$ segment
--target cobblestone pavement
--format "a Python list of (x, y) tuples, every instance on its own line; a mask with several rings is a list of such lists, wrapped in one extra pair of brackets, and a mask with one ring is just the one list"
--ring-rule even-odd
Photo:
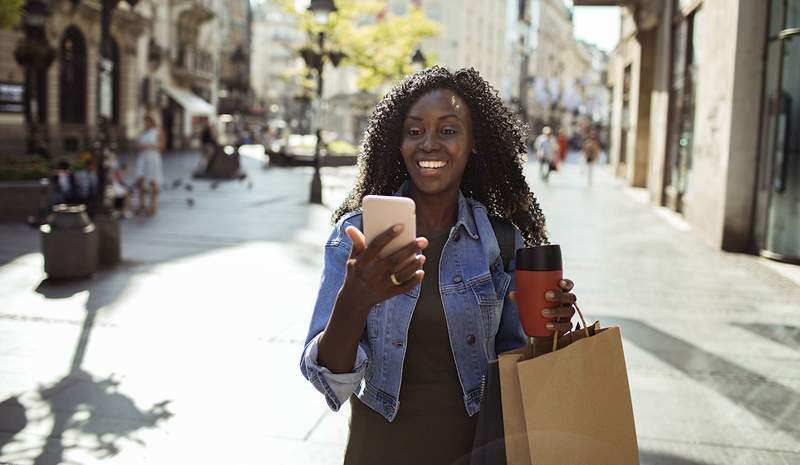
[[(330, 413), (321, 397), (299, 374), (298, 361), (319, 278), (322, 245), (330, 229), (329, 216), (353, 181), (354, 168), (323, 169), (325, 207), (306, 204), (311, 169), (262, 169), (258, 160), (243, 159), (248, 180), (218, 183), (188, 179), (197, 155), (175, 154), (165, 157), (167, 186), (156, 218), (135, 217), (122, 222), (124, 264), (87, 280), (55, 284), (44, 280), (37, 232), (25, 226), (0, 225), (0, 463), (51, 465), (62, 463), (93, 464), (189, 463), (282, 464), (339, 464), (347, 432), (347, 412)], [(722, 253), (706, 245), (676, 219), (641, 202), (638, 192), (625, 189), (599, 169), (593, 187), (587, 187), (579, 164), (573, 162), (542, 186), (532, 164), (529, 178), (546, 214), (552, 239), (563, 246), (567, 276), (576, 281), (576, 291), (588, 318), (622, 326), (643, 465), (758, 464), (800, 464), (800, 285), (775, 271), (772, 264), (751, 256)]]

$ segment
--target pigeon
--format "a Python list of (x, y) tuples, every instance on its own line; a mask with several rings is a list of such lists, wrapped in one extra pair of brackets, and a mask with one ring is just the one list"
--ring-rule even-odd
[(219, 181), (215, 181), (210, 185), (211, 189), (216, 189), (218, 187), (219, 183)]
[(189, 207), (193, 207), (194, 206), (194, 202), (193, 198), (190, 197), (186, 199), (186, 201)]
[(185, 185), (185, 190), (187, 191), (191, 191), (193, 190), (193, 186), (194, 185), (186, 183), (188, 184)]
[(179, 179), (174, 180), (172, 184), (172, 188), (174, 189), (179, 188), (182, 182), (182, 178), (177, 178)]

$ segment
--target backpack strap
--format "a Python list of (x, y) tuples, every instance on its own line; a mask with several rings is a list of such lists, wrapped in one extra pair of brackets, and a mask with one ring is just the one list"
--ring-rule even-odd
[(503, 262), (504, 270), (507, 270), (510, 261), (514, 255), (516, 250), (515, 237), (515, 227), (509, 222), (502, 218), (490, 216), (489, 219), (499, 246), (501, 258)]

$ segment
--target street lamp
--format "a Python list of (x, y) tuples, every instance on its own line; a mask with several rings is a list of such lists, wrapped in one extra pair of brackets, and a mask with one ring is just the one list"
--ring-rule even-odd
[(411, 59), (412, 64), (416, 65), (420, 67), (424, 67), (426, 63), (426, 58), (422, 52), (421, 48), (417, 48)]
[(45, 23), (48, 12), (47, 3), (42, 0), (28, 0), (24, 7), (23, 25), (25, 36), (19, 43), (14, 52), (15, 60), (25, 68), (26, 90), (25, 102), (26, 100), (25, 112), (28, 125), (28, 138), (27, 143), (29, 153), (35, 153), (40, 147), (39, 125), (44, 122), (46, 140), (46, 124), (44, 112), (39, 110), (44, 108), (43, 100), (46, 95), (40, 95), (40, 90), (42, 90), (45, 71), (54, 60), (55, 52), (49, 45), (45, 36)]
[[(98, 62), (98, 80), (96, 88), (97, 96), (96, 103), (98, 122), (98, 129), (94, 146), (98, 174), (97, 193), (95, 197), (94, 212), (94, 222), (98, 230), (99, 248), (98, 258), (101, 265), (109, 266), (117, 264), (121, 260), (120, 245), (120, 230), (117, 218), (110, 207), (111, 203), (107, 190), (107, 165), (113, 154), (110, 148), (110, 135), (109, 126), (113, 111), (112, 99), (113, 91), (112, 84), (115, 63), (113, 61), (110, 29), (113, 11), (121, 0), (100, 0), (101, 18), (101, 24), (100, 56)], [(133, 8), (139, 0), (124, 0)], [(73, 0), (73, 4), (77, 8), (82, 0)]]
[[(303, 52), (303, 57), (309, 67), (317, 69), (317, 90), (318, 102), (321, 107), (323, 88), (323, 79), (324, 59), (326, 55), (324, 47), (325, 41), (325, 33), (323, 27), (318, 34), (318, 46), (319, 50), (315, 54), (309, 49)], [(322, 191), (320, 171), (320, 161), (321, 139), (322, 134), (321, 127), (321, 108), (317, 119), (316, 140), (314, 155), (314, 173), (312, 178), (310, 196), (309, 202), (313, 204), (322, 204)], [(333, 0), (312, 0), (308, 9), (314, 15), (314, 21), (320, 26), (328, 25), (329, 15), (337, 10)], [(337, 62), (334, 65), (338, 64), (338, 60), (342, 58), (340, 53), (335, 56), (328, 57)]]

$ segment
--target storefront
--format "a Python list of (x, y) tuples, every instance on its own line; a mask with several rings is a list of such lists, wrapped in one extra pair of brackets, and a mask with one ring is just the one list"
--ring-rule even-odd
[(766, 67), (764, 83), (761, 129), (760, 156), (755, 233), (756, 241), (762, 255), (771, 258), (800, 264), (800, 0), (771, 0), (766, 51)]

